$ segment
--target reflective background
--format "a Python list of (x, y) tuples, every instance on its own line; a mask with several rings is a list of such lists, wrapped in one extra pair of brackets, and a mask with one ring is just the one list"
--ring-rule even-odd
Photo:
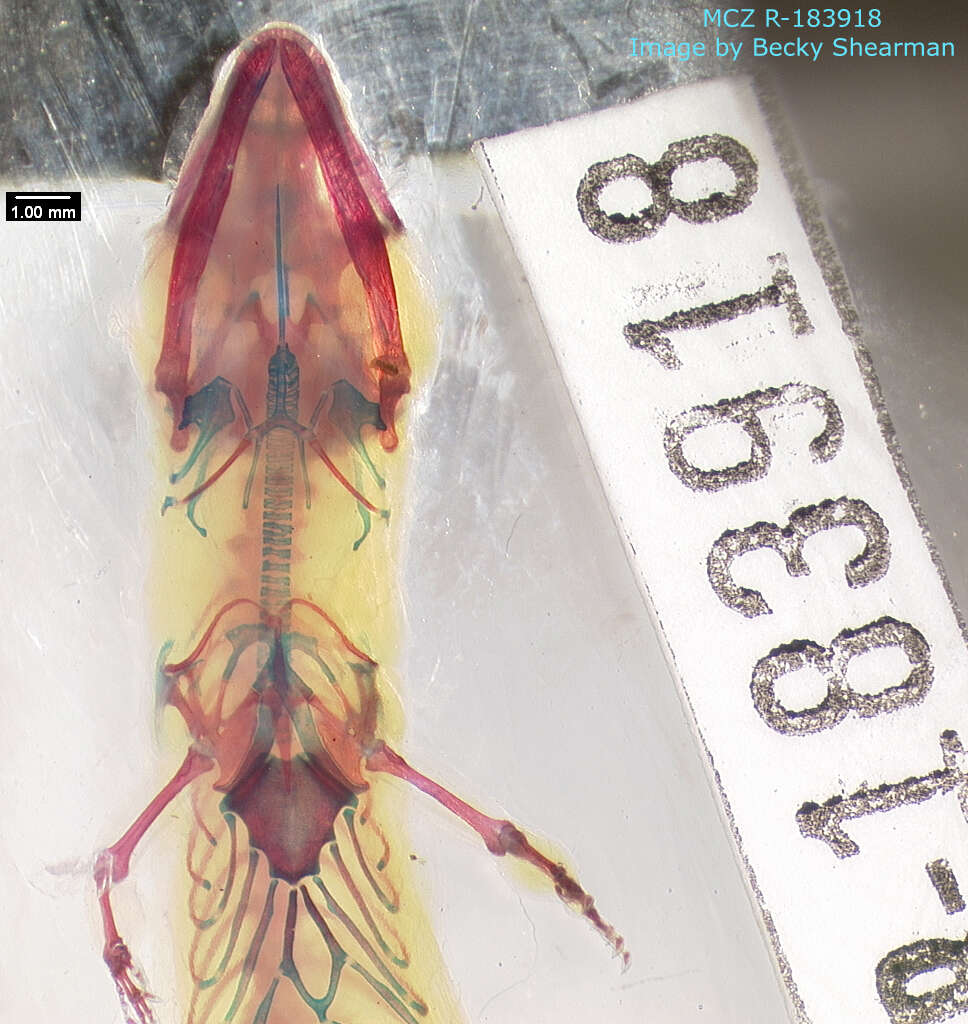
[[(783, 1018), (783, 1001), (699, 755), (610, 519), (528, 296), (465, 153), (472, 140), (587, 111), (728, 68), (712, 60), (654, 61), (628, 58), (630, 36), (667, 42), (707, 38), (700, 5), (676, 3), (133, 3), (7, 3), (0, 7), (0, 172), (11, 181), (43, 187), (80, 177), (86, 205), (82, 225), (0, 226), (0, 415), (4, 428), (0, 515), (13, 539), (3, 557), (3, 611), (12, 633), (0, 652), (8, 751), (0, 771), (0, 903), (20, 922), (22, 938), (0, 969), (0, 1020), (122, 1019), (100, 959), (88, 871), (93, 851), (117, 837), (181, 754), (158, 742), (151, 726), (155, 639), (142, 624), (143, 589), (150, 572), (143, 517), (158, 505), (144, 388), (126, 351), (146, 230), (161, 217), (171, 175), (204, 103), (213, 64), (241, 37), (270, 20), (290, 20), (322, 38), (351, 94), (354, 112), (425, 252), (424, 269), (442, 312), (442, 356), (410, 403), (418, 455), (401, 588), (408, 646), (393, 675), (408, 711), (407, 751), (464, 795), (558, 842), (632, 946), (633, 966), (622, 976), (599, 942), (548, 898), (502, 869), (448, 821), (415, 804), (413, 836), (449, 968), (471, 1021), (715, 1021), (766, 1024)], [(956, 59), (740, 60), (740, 70), (770, 72), (840, 252), (914, 484), (960, 605), (968, 606), (965, 436), (968, 378), (963, 368), (966, 252), (964, 26), (947, 5), (897, 5), (883, 8), (882, 39), (958, 39)], [(166, 1020), (178, 1020), (173, 984), (180, 905), (167, 900), (166, 865), (179, 866), (164, 829), (148, 842), (125, 911)]]

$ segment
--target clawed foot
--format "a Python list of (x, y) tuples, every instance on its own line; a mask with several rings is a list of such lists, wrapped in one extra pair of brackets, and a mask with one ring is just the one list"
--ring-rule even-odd
[(149, 1005), (149, 1000), (153, 998), (147, 990), (145, 980), (134, 965), (128, 947), (120, 940), (105, 948), (104, 959), (114, 979), (122, 1004), (127, 1024), (155, 1024), (155, 1019)]
[(604, 919), (596, 908), (594, 900), (569, 873), (563, 865), (550, 860), (533, 847), (523, 832), (510, 822), (504, 821), (501, 825), (496, 841), (488, 846), (491, 852), (500, 855), (510, 854), (526, 861), (539, 869), (552, 881), (556, 894), (562, 901), (582, 914), (608, 943), (622, 962), (623, 971), (629, 967), (630, 957), (623, 937)]

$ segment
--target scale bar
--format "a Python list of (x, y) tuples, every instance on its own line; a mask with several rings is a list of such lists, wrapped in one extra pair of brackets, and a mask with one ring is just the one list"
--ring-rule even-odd
[(77, 222), (81, 220), (81, 209), (82, 203), (80, 190), (63, 193), (39, 192), (16, 193), (7, 191), (6, 196), (6, 221), (66, 221)]

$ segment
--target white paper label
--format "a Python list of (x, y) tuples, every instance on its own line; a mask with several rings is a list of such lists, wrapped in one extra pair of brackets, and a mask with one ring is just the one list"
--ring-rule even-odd
[(483, 143), (478, 152), (538, 305), (608, 496), (651, 602), (712, 766), (798, 1018), (820, 1024), (920, 1024), (968, 1016), (968, 915), (962, 895), (968, 888), (968, 664), (959, 626), (886, 437), (866, 359), (845, 331), (851, 313), (824, 281), (822, 232), (802, 224), (764, 116), (749, 82), (733, 79), (685, 87), (605, 112)]

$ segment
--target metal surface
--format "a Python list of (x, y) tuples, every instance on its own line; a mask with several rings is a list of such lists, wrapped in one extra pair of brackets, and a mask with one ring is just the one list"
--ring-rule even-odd
[(703, 18), (698, 4), (664, 0), (642, 5), (616, 0), (588, 4), (578, 0), (524, 4), (494, 0), (388, 3), (366, 0), (350, 2), (128, 3), (109, 0), (73, 0), (70, 4), (40, 0), (0, 8), (0, 33), (15, 44), (7, 51), (0, 102), (11, 112), (0, 145), (0, 167), (9, 174), (38, 175), (113, 173), (159, 176), (171, 128), (184, 97), (204, 85), (217, 59), (242, 38), (270, 20), (289, 21), (322, 38), (354, 97), (368, 133), (379, 145), (401, 153), (464, 148), (475, 139), (596, 109), (710, 70), (707, 65), (627, 60), (627, 37), (646, 22), (663, 39), (697, 35)]

